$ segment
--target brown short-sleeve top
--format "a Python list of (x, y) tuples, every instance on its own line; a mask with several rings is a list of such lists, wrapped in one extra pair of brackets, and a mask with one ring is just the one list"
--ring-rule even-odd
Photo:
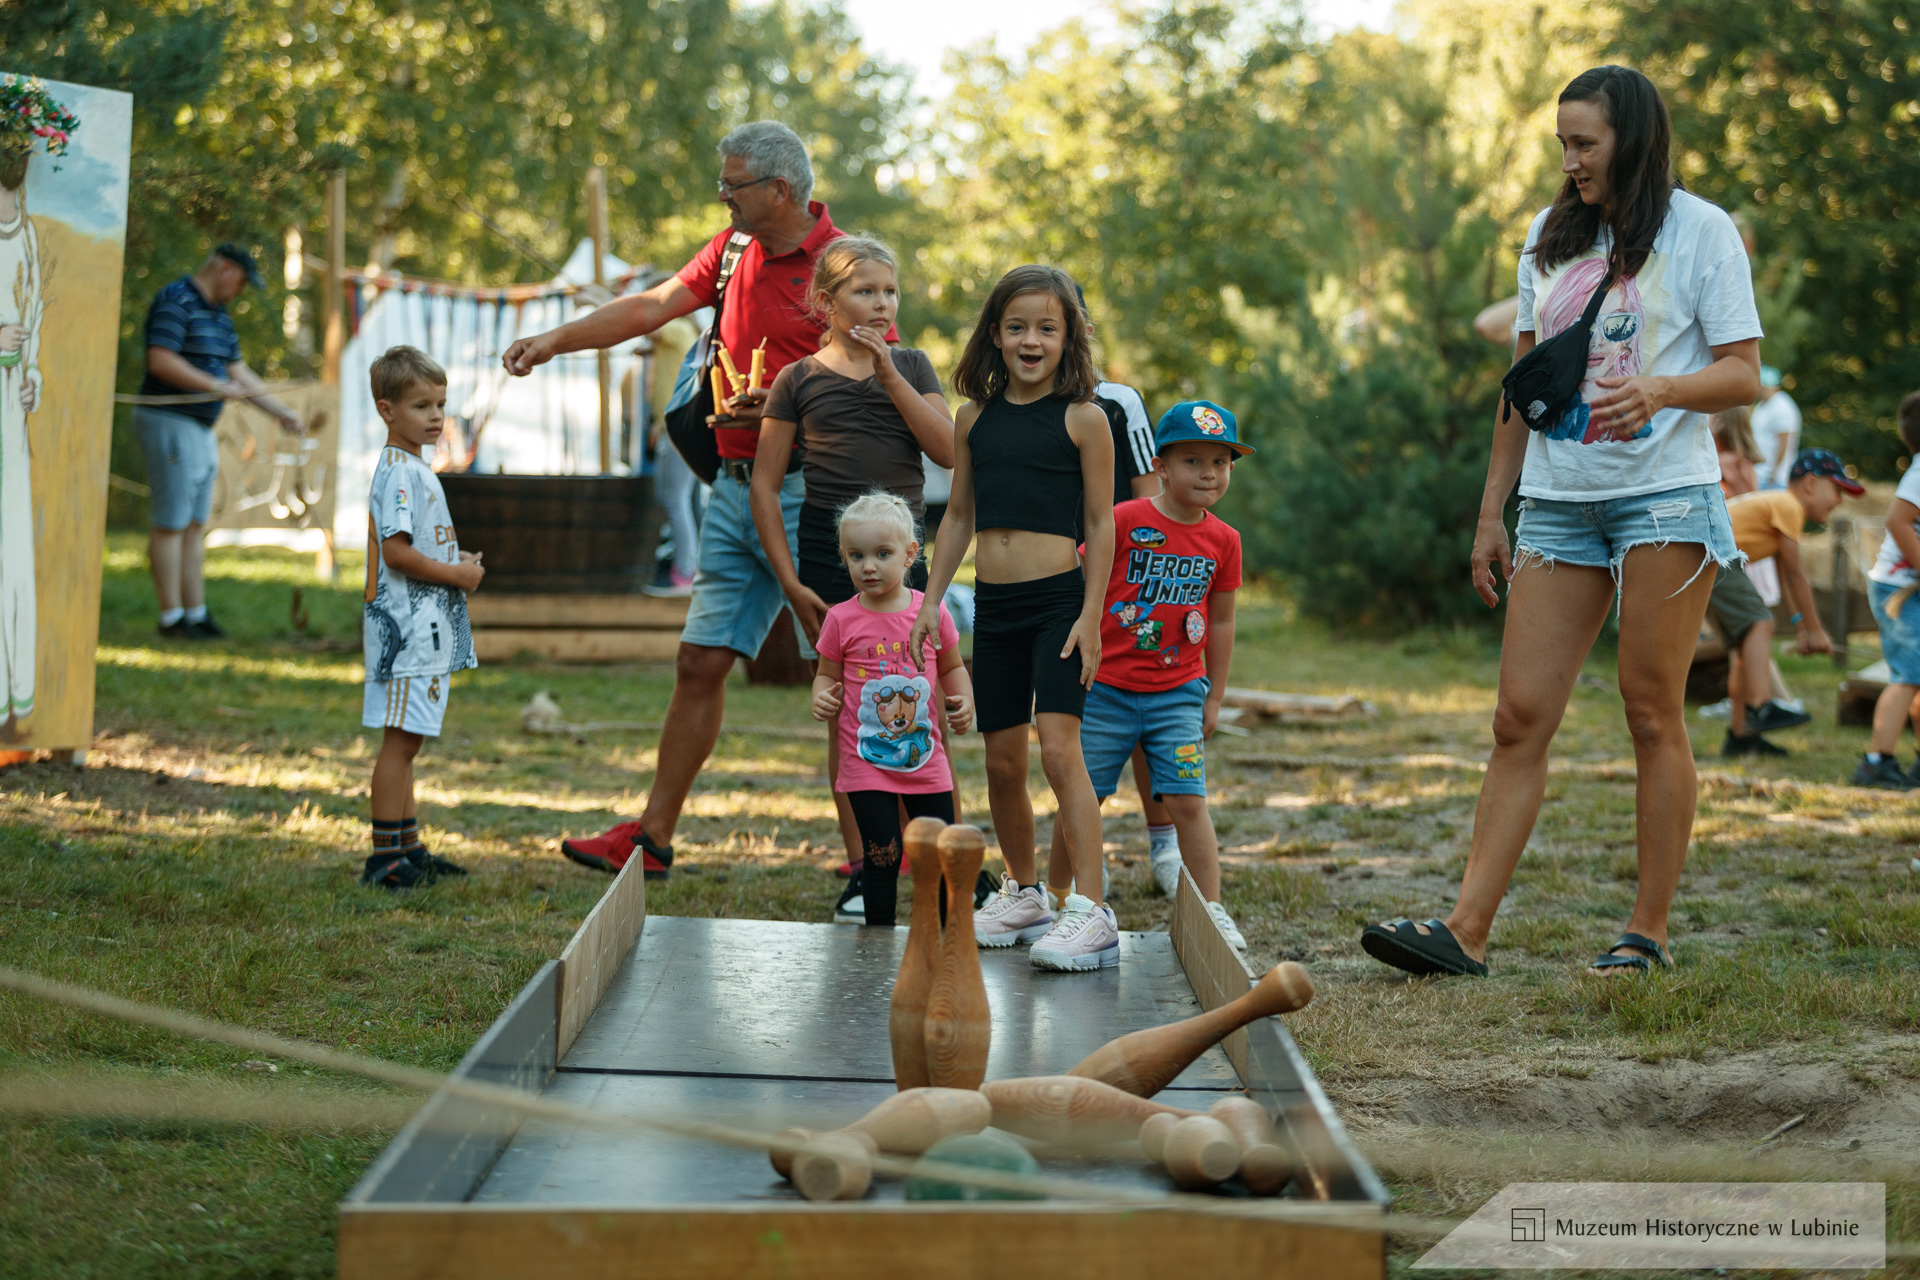
[[(826, 367), (817, 357), (807, 356), (783, 368), (770, 389), (763, 417), (796, 423), (804, 450), (805, 504), (833, 512), (875, 487), (906, 498), (917, 516), (924, 515), (922, 451), (908, 424), (875, 377), (853, 380)], [(941, 393), (940, 380), (924, 351), (901, 347), (891, 352), (895, 367), (918, 392), (929, 395)]]

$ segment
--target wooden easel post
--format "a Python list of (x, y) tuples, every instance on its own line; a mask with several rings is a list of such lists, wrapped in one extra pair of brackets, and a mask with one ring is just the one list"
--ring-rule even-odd
[[(607, 201), (605, 169), (596, 164), (588, 170), (586, 181), (586, 200), (593, 254), (593, 282), (603, 289), (606, 285), (605, 260), (607, 229)], [(603, 475), (612, 473), (611, 354), (603, 348), (597, 352), (599, 407), (599, 470)]]
[[(324, 326), (322, 382), (337, 387), (340, 382), (342, 356), (346, 343), (344, 298), (346, 261), (345, 239), (346, 189), (344, 172), (337, 172), (329, 178), (326, 199), (327, 243), (327, 267), (323, 294)], [(325, 580), (334, 581), (337, 575), (336, 549), (333, 529), (328, 527), (323, 530), (323, 547), (316, 555), (316, 574)]]

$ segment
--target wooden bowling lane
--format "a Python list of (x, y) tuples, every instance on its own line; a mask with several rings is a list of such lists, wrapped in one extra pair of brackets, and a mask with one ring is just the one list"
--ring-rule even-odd
[[(662, 1134), (637, 1134), (531, 1120), (522, 1125), (471, 1198), (475, 1204), (660, 1205), (734, 1203), (766, 1200), (799, 1202), (798, 1192), (770, 1169), (766, 1154)], [(890, 1084), (699, 1077), (645, 1076), (563, 1072), (555, 1076), (545, 1096), (608, 1115), (664, 1113), (769, 1132), (794, 1124), (823, 1129), (839, 1127), (895, 1094)], [(1142, 1159), (1095, 1159), (1049, 1156), (1042, 1161), (1045, 1172), (1133, 1190), (1165, 1190), (1167, 1180), (1158, 1166)], [(869, 1200), (903, 1200), (904, 1179), (876, 1177)], [(1195, 1091), (1185, 1101), (1202, 1108), (1224, 1094)]]
[[(730, 1076), (892, 1084), (888, 1002), (908, 931), (787, 922), (652, 917), (560, 1067), (561, 1072)], [(1122, 1034), (1191, 1017), (1202, 1011), (1166, 933), (1122, 933), (1120, 967), (1085, 974), (1054, 974), (1031, 968), (1026, 947), (979, 951), (993, 1022), (987, 1079), (1064, 1073), (1099, 1046)], [(1217, 1046), (1175, 1077), (1171, 1089), (1235, 1089), (1239, 1079)]]

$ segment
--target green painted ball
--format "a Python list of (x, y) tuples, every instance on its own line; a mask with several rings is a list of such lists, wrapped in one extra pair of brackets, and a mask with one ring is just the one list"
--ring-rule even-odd
[(953, 1182), (935, 1172), (923, 1172), (929, 1161), (1012, 1174), (1037, 1176), (1040, 1168), (1033, 1156), (1013, 1139), (995, 1132), (945, 1138), (928, 1150), (909, 1175), (905, 1190), (906, 1200), (996, 1201), (1001, 1200), (1045, 1200), (1045, 1193), (1038, 1191), (1026, 1192)]

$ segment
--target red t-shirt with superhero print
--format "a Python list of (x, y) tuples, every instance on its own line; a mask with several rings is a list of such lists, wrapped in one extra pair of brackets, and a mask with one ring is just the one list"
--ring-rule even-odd
[(1119, 689), (1140, 692), (1166, 691), (1206, 675), (1205, 644), (1209, 626), (1208, 597), (1214, 591), (1236, 590), (1241, 584), (1241, 549), (1239, 533), (1209, 511), (1199, 523), (1184, 524), (1161, 513), (1151, 498), (1137, 498), (1114, 506), (1115, 553), (1102, 624), (1100, 682)]

